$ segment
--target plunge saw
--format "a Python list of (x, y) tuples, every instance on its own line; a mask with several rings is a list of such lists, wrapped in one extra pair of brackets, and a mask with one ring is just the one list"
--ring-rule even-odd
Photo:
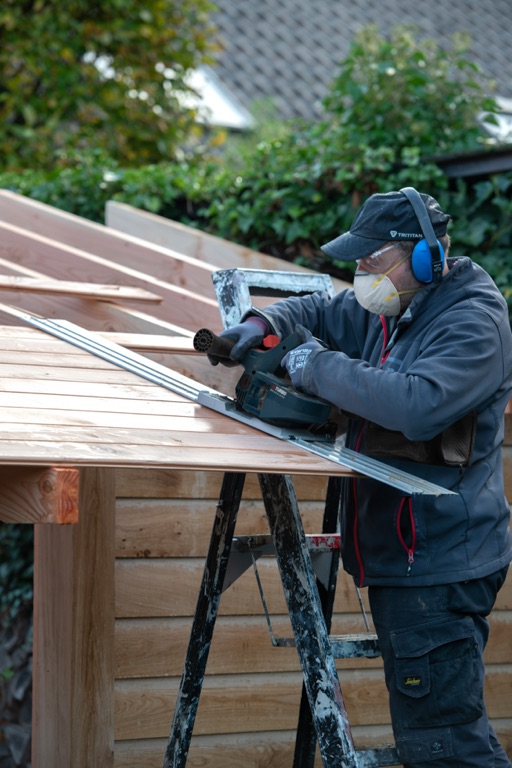
[[(281, 363), (286, 354), (304, 342), (303, 337), (298, 331), (281, 341), (277, 336), (270, 335), (264, 338), (260, 347), (250, 349), (239, 362), (244, 370), (235, 388), (235, 402), (223, 400), (224, 407), (232, 416), (233, 407), (258, 418), (271, 425), (293, 430), (293, 435), (300, 429), (302, 437), (314, 439), (335, 440), (337, 425), (334, 410), (331, 404), (324, 400), (299, 391), (293, 387)], [(204, 328), (195, 333), (193, 344), (196, 351), (231, 361), (230, 353), (236, 342), (229, 338), (218, 336), (208, 329)]]

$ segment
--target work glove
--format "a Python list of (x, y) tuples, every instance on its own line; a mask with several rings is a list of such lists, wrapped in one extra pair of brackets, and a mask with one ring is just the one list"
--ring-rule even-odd
[(313, 337), (311, 333), (302, 326), (297, 325), (295, 329), (304, 339), (304, 343), (288, 352), (282, 359), (281, 364), (287, 371), (293, 386), (299, 390), (307, 391), (307, 384), (313, 362), (319, 353), (326, 351), (327, 347)]
[(217, 366), (219, 362), (228, 367), (236, 366), (241, 360), (249, 349), (259, 346), (264, 338), (270, 331), (270, 327), (266, 320), (256, 316), (252, 316), (243, 322), (225, 330), (218, 335), (222, 338), (230, 339), (236, 342), (230, 352), (230, 358), (208, 354), (209, 361), (212, 365)]

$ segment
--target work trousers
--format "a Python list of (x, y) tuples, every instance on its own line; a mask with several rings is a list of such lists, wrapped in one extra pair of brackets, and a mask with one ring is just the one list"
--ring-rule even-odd
[(369, 601), (383, 659), (393, 728), (398, 755), (405, 768), (510, 768), (511, 764), (488, 721), (484, 699), (484, 685), (485, 669), (482, 656), (489, 635), (488, 615), (493, 607), (497, 593), (505, 579), (507, 568), (486, 578), (461, 583), (427, 587), (369, 587)]

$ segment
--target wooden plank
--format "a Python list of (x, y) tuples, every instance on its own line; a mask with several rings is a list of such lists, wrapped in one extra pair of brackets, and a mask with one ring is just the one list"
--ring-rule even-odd
[[(293, 764), (295, 737), (295, 731), (273, 731), (254, 734), (227, 734), (208, 736), (193, 736), (188, 761), (190, 766), (207, 766), (213, 768), (286, 768)], [(116, 741), (115, 768), (161, 768), (162, 758), (168, 742), (164, 739), (149, 739), (132, 742)], [(358, 749), (373, 748), (393, 743), (391, 726), (356, 726), (351, 729), (355, 744)], [(491, 721), (501, 743), (510, 755), (512, 751), (512, 719), (493, 719)], [(318, 752), (313, 768), (322, 768), (322, 762)], [(392, 766), (389, 768), (402, 768), (399, 766)]]
[[(116, 620), (115, 639), (116, 678), (175, 677), (181, 674), (191, 627), (191, 618), (159, 619), (120, 619)], [(300, 668), (295, 648), (273, 648), (265, 618), (261, 613), (257, 616), (220, 616), (217, 622), (206, 671), (206, 675), (298, 671)], [(491, 617), (491, 634), (485, 655), (486, 664), (506, 664), (510, 662), (510, 618), (495, 610)], [(339, 613), (334, 616), (332, 630), (334, 635), (366, 632), (362, 613)], [(373, 659), (349, 659), (337, 662), (340, 669), (364, 669), (382, 666), (381, 658)], [(272, 626), (276, 636), (291, 637), (292, 633), (288, 616), (272, 615)]]
[(220, 268), (229, 268), (238, 267), (268, 269), (299, 270), (296, 266), (237, 244), (230, 242), (152, 213), (138, 209), (132, 206), (112, 200), (106, 203), (105, 218), (108, 227), (138, 237), (163, 247), (168, 247)]
[(45, 238), (55, 239), (72, 249), (85, 251), (96, 256), (104, 257), (122, 267), (138, 271), (142, 268), (148, 276), (173, 284), (191, 292), (215, 299), (215, 294), (211, 277), (214, 266), (172, 249), (160, 247), (140, 238), (118, 232), (113, 229), (21, 195), (0, 189), (0, 219), (9, 224), (28, 230)]
[[(312, 272), (313, 270), (265, 254), (158, 215), (113, 200), (106, 203), (105, 214), (107, 226), (126, 234), (135, 235), (157, 245), (171, 248), (209, 264), (214, 264), (218, 268), (233, 268), (260, 269), (301, 272)], [(348, 283), (333, 278), (333, 283), (337, 291), (350, 287)]]
[[(38, 395), (46, 400), (47, 395), (51, 397), (59, 396), (83, 401), (85, 396), (98, 399), (99, 409), (102, 411), (108, 401), (114, 400), (116, 405), (122, 410), (122, 406), (116, 401), (125, 401), (136, 402), (139, 398), (155, 403), (155, 407), (162, 407), (162, 403), (171, 403), (173, 408), (186, 407), (189, 403), (194, 409), (194, 402), (185, 402), (176, 395), (141, 378), (133, 379), (134, 383), (118, 383), (90, 382), (85, 389), (83, 381), (51, 380), (39, 380), (37, 385)], [(0, 377), (0, 393), (20, 394), (33, 393), (34, 389), (34, 383), (33, 378), (23, 379), (16, 377), (10, 378)], [(182, 412), (187, 412), (184, 408)], [(8, 374), (9, 370), (4, 372)]]
[(511, 402), (510, 400), (507, 411), (505, 414), (505, 421), (504, 446), (512, 446), (512, 419)]
[(99, 300), (133, 300), (149, 302), (162, 302), (162, 297), (143, 289), (124, 286), (101, 285), (92, 283), (57, 280), (50, 280), (39, 278), (0, 275), (0, 289), (15, 290), (39, 293), (45, 293), (53, 295), (64, 294)]
[[(286, 768), (293, 764), (295, 737), (295, 731), (273, 731), (254, 734), (227, 734), (208, 736), (193, 736), (188, 761), (189, 766), (207, 766), (213, 768)], [(162, 758), (168, 742), (164, 739), (150, 739), (116, 743), (115, 768), (161, 768)], [(393, 743), (391, 726), (357, 726), (351, 728), (356, 748), (372, 748)], [(512, 751), (512, 720), (491, 720), (500, 741), (510, 755)], [(318, 752), (313, 768), (322, 768), (322, 762)], [(401, 766), (392, 766), (389, 768), (401, 768)]]
[[(192, 341), (194, 333), (184, 328), (180, 336), (163, 334), (102, 332), (97, 335), (106, 340), (137, 351), (158, 351), (183, 354), (199, 354), (194, 350)], [(2, 327), (0, 335), (0, 350), (25, 349), (32, 349), (34, 345), (33, 329), (26, 325), (20, 326)], [(38, 332), (38, 347), (51, 348), (62, 350), (62, 341), (49, 334)], [(79, 348), (68, 345), (71, 350), (77, 352)]]
[[(311, 454), (305, 454), (306, 459), (294, 452), (287, 453), (283, 458), (280, 450), (263, 441), (252, 449), (223, 449), (222, 442), (224, 438), (220, 435), (213, 449), (204, 450), (195, 446), (163, 445), (153, 445), (142, 442), (137, 446), (137, 436), (143, 438), (143, 434), (131, 431), (132, 442), (119, 444), (111, 443), (105, 444), (89, 442), (85, 445), (78, 443), (52, 442), (51, 463), (56, 466), (68, 466), (71, 462), (74, 466), (135, 467), (186, 469), (194, 465), (205, 470), (220, 471), (228, 465), (236, 472), (253, 472), (257, 466), (265, 473), (297, 472), (297, 464), (305, 475), (324, 475), (328, 472), (337, 476), (351, 476), (351, 471), (335, 464), (332, 472), (325, 460), (317, 458)], [(16, 440), (2, 442), (2, 464), (7, 465), (40, 465), (48, 461), (48, 441), (33, 441), (27, 446), (22, 445)]]
[(32, 764), (35, 768), (88, 768), (93, 765), (108, 768), (113, 765), (113, 728), (114, 624), (112, 608), (114, 597), (114, 474), (108, 470), (88, 469), (80, 472), (79, 521), (76, 526), (35, 526), (33, 711)]
[[(105, 331), (105, 337), (120, 341), (124, 338), (132, 336), (136, 342), (148, 338), (152, 349), (156, 349), (158, 345), (158, 338), (165, 340), (167, 336), (174, 340), (173, 349), (181, 354), (189, 352), (188, 348), (182, 349), (177, 337), (193, 338), (195, 332), (144, 313), (134, 308), (105, 302), (90, 305), (94, 314), (103, 319), (110, 318), (110, 326), (120, 327), (117, 331)], [(34, 333), (34, 329), (23, 323), (22, 325), (8, 326), (1, 326), (0, 338), (9, 337), (9, 333), (16, 334), (18, 330)], [(23, 322), (21, 316), (27, 312), (11, 304), (0, 304), (0, 312), (8, 317), (12, 315)], [(77, 324), (92, 330), (89, 315)], [(45, 338), (52, 339), (51, 335), (45, 334)], [(98, 333), (103, 333), (101, 328)]]
[[(121, 498), (129, 498), (133, 497), (144, 498), (197, 499), (218, 499), (224, 472), (206, 472), (191, 468), (180, 471), (169, 469), (147, 469), (117, 469), (116, 474), (116, 497)], [(325, 498), (327, 486), (327, 477), (306, 477), (298, 475), (293, 477), (296, 495), (301, 500), (316, 500)], [(243, 499), (261, 499), (261, 492), (256, 474), (247, 474), (244, 486)]]
[[(79, 381), (84, 385), (84, 389), (89, 382), (100, 384), (106, 384), (119, 385), (126, 381), (126, 377), (121, 369), (99, 364), (92, 367), (90, 361), (84, 366), (75, 365), (71, 358), (69, 358), (69, 366), (66, 366), (66, 361), (62, 359), (60, 367), (51, 371), (52, 380), (72, 383)], [(0, 378), (12, 377), (21, 381), (27, 381), (31, 380), (40, 381), (42, 377), (48, 378), (50, 372), (41, 365), (31, 365), (25, 354), (25, 363), (19, 362), (24, 358), (18, 354), (12, 356), (9, 364), (0, 366)], [(4, 359), (4, 353), (2, 353), (2, 363)], [(80, 366), (80, 372), (76, 371)]]
[[(280, 675), (249, 675), (242, 677), (219, 676), (205, 681), (200, 701), (194, 730), (194, 734), (245, 733), (292, 729), (296, 727), (302, 677), (299, 673), (284, 673)], [(174, 708), (179, 678), (166, 680), (120, 681), (116, 682), (116, 718), (115, 735), (118, 740), (167, 737)], [(355, 676), (349, 671), (340, 673), (340, 682), (351, 725), (358, 726), (387, 725), (390, 719), (386, 687), (381, 669), (368, 669)], [(510, 687), (512, 683), (511, 672), (505, 673), (499, 667), (488, 672), (486, 686), (489, 713), (491, 717), (507, 717), (510, 713)]]
[[(121, 617), (166, 617), (193, 616), (204, 562), (201, 558), (182, 558), (176, 559), (117, 559), (116, 564), (116, 616)], [(223, 594), (220, 606), (221, 615), (231, 615), (261, 614), (262, 610), (260, 599), (252, 572), (247, 572)], [(264, 585), (269, 609), (272, 614), (287, 613), (282, 596), (282, 590), (274, 559), (261, 559), (258, 566)], [(336, 599), (336, 612), (358, 613), (360, 609), (352, 578), (340, 569)], [(498, 595), (494, 611), (510, 611), (512, 607), (512, 579), (510, 575)], [(361, 590), (366, 605), (366, 590)]]
[[(117, 679), (167, 677), (176, 677), (181, 675), (191, 627), (191, 619), (177, 618), (173, 619), (117, 619), (115, 628), (116, 666), (115, 675)], [(260, 616), (221, 616), (217, 621), (206, 672), (207, 676), (226, 674), (236, 675), (254, 673), (301, 671), (296, 648), (273, 647), (265, 617), (260, 611)], [(340, 634), (365, 631), (363, 615), (345, 613), (336, 616), (333, 623), (333, 633)], [(272, 626), (277, 637), (293, 637), (288, 616), (272, 615)], [(355, 668), (382, 667), (381, 659), (351, 659), (339, 663), (344, 668)]]
[(89, 330), (99, 332), (112, 330), (129, 333), (168, 333), (173, 335), (180, 331), (179, 326), (135, 309), (135, 308), (104, 301), (101, 302), (63, 295), (53, 297), (17, 292), (13, 297), (13, 292), (0, 291), (0, 320), (3, 327), (18, 325), (23, 322), (19, 317), (22, 313), (41, 317), (59, 319), (63, 318)]
[[(116, 501), (116, 557), (204, 557), (207, 553), (211, 535), (211, 524), (217, 503), (210, 500), (165, 499), (145, 500), (138, 499)], [(263, 504), (260, 500), (247, 500), (242, 502), (237, 521), (236, 535), (251, 535), (268, 532), (269, 528)], [(301, 503), (301, 515), (306, 532), (321, 532), (324, 505), (323, 501), (306, 501)]]
[[(23, 343), (12, 343), (14, 336), (7, 336), (5, 344), (0, 342), (0, 349), (6, 349), (1, 360), (11, 366), (22, 363), (27, 376), (34, 378), (30, 371), (35, 363), (52, 366), (52, 377), (57, 378), (61, 377), (62, 362), (69, 360), (75, 368), (100, 368), (119, 371), (119, 376), (135, 376), (126, 373), (110, 363), (91, 355), (44, 332), (29, 328), (36, 336), (23, 338)], [(241, 375), (240, 367), (228, 368), (222, 366), (212, 367), (204, 355), (176, 354), (153, 352), (145, 355), (175, 372), (218, 390), (234, 393), (236, 383)], [(112, 315), (106, 316), (96, 312), (96, 320), (100, 323), (101, 329), (118, 321)], [(71, 313), (74, 323), (78, 320), (81, 325), (91, 330), (91, 318), (87, 318), (87, 326), (83, 324), (83, 315), (75, 309)], [(17, 330), (8, 326), (0, 326), (0, 340), (6, 332)], [(103, 307), (109, 306), (115, 311), (123, 309), (104, 303), (98, 303), (94, 306)], [(0, 377), (11, 371), (4, 366), (0, 370)], [(0, 315), (6, 306), (0, 303)], [(28, 351), (30, 355), (20, 355), (23, 350)], [(57, 309), (53, 306), (51, 310), (55, 315)], [(20, 311), (16, 311), (15, 317), (19, 317)], [(54, 358), (48, 357), (54, 352)], [(145, 381), (138, 376), (138, 381)], [(129, 318), (133, 319), (133, 311)], [(70, 312), (65, 312), (68, 318)], [(34, 376), (39, 377), (38, 371)], [(152, 324), (151, 331), (155, 330)], [(70, 354), (76, 357), (69, 358)]]
[(79, 471), (69, 467), (41, 467), (33, 468), (0, 466), (0, 520), (7, 523), (47, 523), (70, 524), (78, 522), (78, 507)]
[[(140, 266), (148, 267), (139, 255), (138, 268), (125, 266), (108, 259), (4, 222), (0, 222), (0, 254), (13, 262), (36, 269), (43, 277), (64, 280), (72, 280), (78, 271), (83, 281), (140, 287), (162, 296), (162, 302), (152, 307), (152, 314), (164, 320), (177, 323), (193, 330), (205, 325), (221, 328), (220, 315), (212, 286), (209, 297), (200, 285), (194, 291), (183, 287), (172, 269), (169, 275), (170, 283), (140, 270)], [(24, 307), (20, 300), (26, 302), (27, 297), (22, 295), (12, 302)], [(42, 302), (42, 296), (32, 297), (32, 301)], [(33, 308), (35, 312), (47, 316), (45, 312)], [(9, 304), (10, 298), (0, 299)], [(209, 281), (211, 270), (206, 270)]]
[[(3, 429), (0, 433), (0, 443), (10, 444), (18, 436), (25, 439), (31, 434), (30, 443), (35, 446), (39, 443), (58, 442), (62, 445), (68, 443), (71, 449), (81, 438), (89, 444), (124, 445), (142, 444), (149, 449), (159, 446), (174, 449), (181, 448), (184, 452), (197, 451), (198, 461), (191, 464), (201, 466), (201, 455), (208, 463), (213, 462), (218, 469), (218, 459), (207, 452), (221, 449), (228, 456), (238, 449), (241, 453), (270, 450), (275, 457), (280, 455), (281, 440), (263, 435), (233, 419), (233, 423), (220, 415), (211, 418), (201, 410), (193, 414), (194, 404), (190, 403), (151, 401), (146, 405), (139, 400), (113, 400), (117, 406), (114, 412), (109, 412), (106, 401), (102, 401), (103, 410), (86, 410), (94, 405), (85, 401), (81, 410), (69, 409), (52, 409), (46, 406), (30, 408), (23, 404), (30, 399), (22, 394), (13, 393), (9, 399), (13, 406), (5, 406), (2, 418)], [(288, 453), (288, 448), (282, 448), (283, 461), (281, 465), (285, 469), (287, 456), (301, 456), (301, 449), (293, 446), (294, 450)], [(250, 467), (251, 471), (268, 466), (268, 462), (261, 456), (261, 463)], [(248, 466), (239, 459), (231, 468)], [(20, 445), (20, 455), (25, 455), (29, 447)], [(44, 404), (46, 398), (33, 398)], [(165, 457), (162, 453), (162, 463), (166, 464)], [(333, 465), (335, 475), (337, 465)], [(352, 474), (348, 469), (345, 474)]]
[[(206, 680), (202, 692), (194, 730), (195, 734), (238, 733), (292, 729), (296, 727), (302, 680), (301, 673), (284, 673), (280, 675), (249, 675), (241, 677), (219, 676)], [(167, 735), (174, 708), (179, 679), (138, 681), (125, 680), (116, 682), (115, 739), (159, 738)], [(343, 691), (351, 723), (358, 724), (379, 724), (388, 722), (389, 718), (386, 689), (382, 672), (378, 670), (368, 670), (356, 680), (343, 679)]]
[[(292, 765), (295, 739), (295, 735), (290, 732), (274, 732), (240, 735), (224, 734), (220, 736), (193, 736), (187, 764), (193, 767), (206, 766), (210, 768), (285, 768)], [(115, 747), (115, 768), (161, 768), (168, 740), (160, 739), (148, 739), (133, 741), (117, 741)], [(321, 768), (320, 763), (315, 763), (315, 768)]]
[(194, 333), (190, 332), (182, 336), (168, 336), (153, 334), (131, 334), (111, 332), (106, 332), (101, 334), (102, 337), (109, 341), (139, 352), (151, 351), (155, 351), (184, 354), (191, 354), (198, 355), (194, 349), (192, 341)]
[[(189, 617), (194, 615), (204, 564), (203, 558), (182, 558), (170, 559), (116, 559), (116, 617), (121, 618)], [(263, 609), (254, 574), (251, 569), (245, 573), (223, 593), (220, 605), (220, 615), (229, 616), (262, 615)], [(287, 611), (276, 563), (273, 558), (263, 558), (257, 563), (269, 611), (273, 615), (286, 615)], [(357, 614), (360, 609), (352, 578), (340, 570), (334, 612)]]

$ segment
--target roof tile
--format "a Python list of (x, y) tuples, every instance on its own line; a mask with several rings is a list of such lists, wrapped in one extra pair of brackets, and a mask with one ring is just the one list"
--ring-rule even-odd
[(321, 102), (338, 71), (340, 61), (346, 56), (355, 33), (364, 26), (374, 22), (385, 35), (397, 24), (408, 23), (418, 28), (421, 34), (449, 45), (451, 36), (456, 32), (467, 32), (471, 38), (473, 55), (487, 76), (496, 81), (500, 96), (512, 98), (512, 5), (510, 0), (453, 0), (445, 4), (411, 4), (409, 0), (367, 0), (364, 4), (346, 0), (267, 0), (217, 0), (218, 11), (212, 16), (218, 28), (221, 49), (217, 57), (216, 72), (236, 98), (249, 110), (257, 100), (273, 99), (282, 118), (297, 117), (313, 118), (321, 116)]

